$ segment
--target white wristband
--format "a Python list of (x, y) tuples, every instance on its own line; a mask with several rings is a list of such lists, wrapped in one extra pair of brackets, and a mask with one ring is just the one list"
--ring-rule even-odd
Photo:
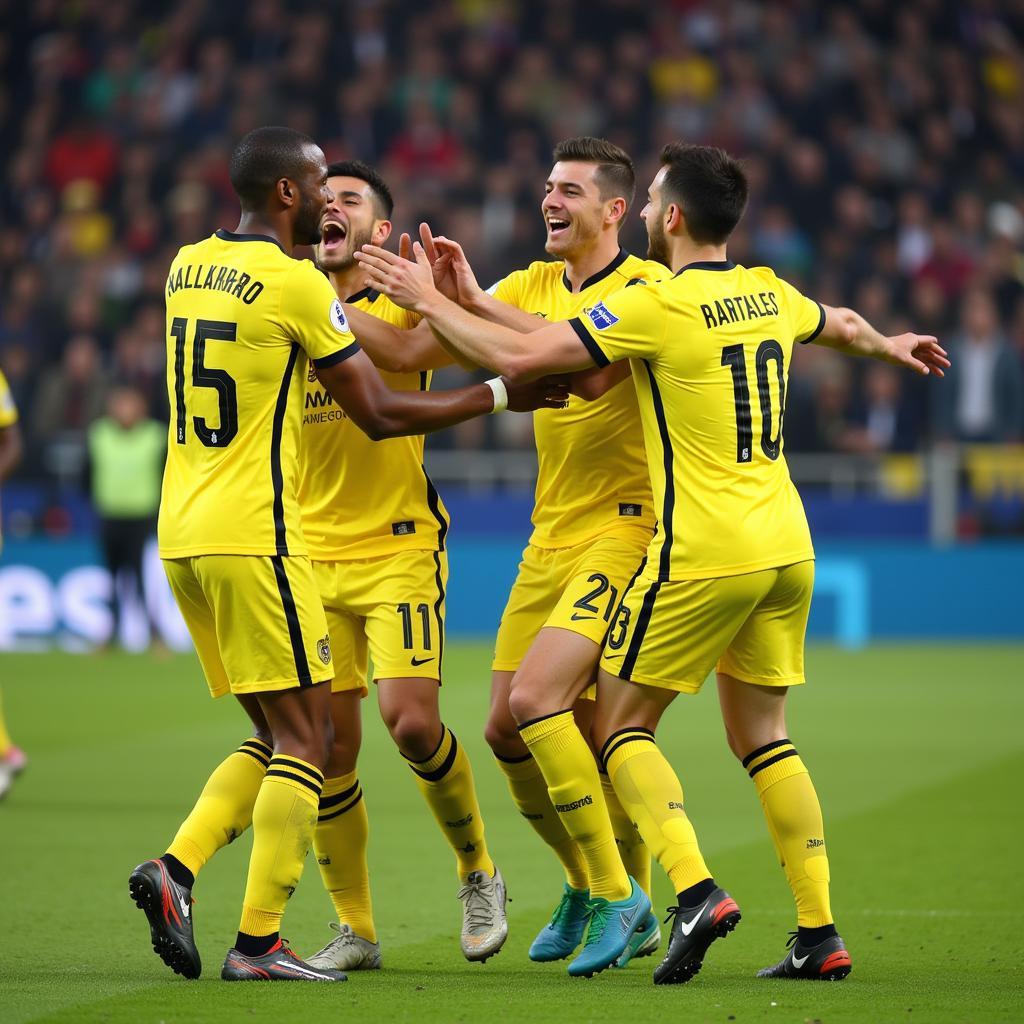
[(508, 405), (508, 395), (506, 387), (501, 377), (489, 379), (485, 382), (490, 388), (493, 394), (493, 399), (494, 405), (491, 413), (498, 413), (506, 410)]

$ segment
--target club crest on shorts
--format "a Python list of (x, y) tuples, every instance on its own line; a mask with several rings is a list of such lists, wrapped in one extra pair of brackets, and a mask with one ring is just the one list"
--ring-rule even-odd
[(328, 665), (331, 660), (331, 652), (329, 639), (329, 635), (326, 635), (317, 642), (317, 652), (320, 659), (324, 665)]
[(349, 332), (349, 327), (341, 303), (336, 298), (330, 308), (330, 321), (337, 331), (344, 333)]

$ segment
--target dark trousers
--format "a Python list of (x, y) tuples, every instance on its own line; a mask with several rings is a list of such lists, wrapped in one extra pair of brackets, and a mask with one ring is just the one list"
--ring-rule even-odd
[(113, 518), (101, 519), (101, 541), (106, 566), (111, 576), (113, 625), (110, 639), (116, 641), (119, 636), (120, 624), (123, 613), (117, 587), (118, 576), (123, 572), (131, 578), (131, 583), (145, 609), (143, 585), (143, 556), (145, 545), (155, 530), (155, 520), (151, 517), (135, 518)]

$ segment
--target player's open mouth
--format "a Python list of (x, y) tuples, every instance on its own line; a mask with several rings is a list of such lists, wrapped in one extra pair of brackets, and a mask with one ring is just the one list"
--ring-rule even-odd
[(549, 236), (553, 238), (558, 237), (565, 231), (567, 231), (570, 225), (568, 221), (557, 218), (548, 218), (547, 223)]
[(340, 223), (332, 220), (324, 222), (321, 229), (322, 239), (321, 245), (324, 252), (329, 252), (335, 250), (344, 244), (347, 234), (347, 229)]

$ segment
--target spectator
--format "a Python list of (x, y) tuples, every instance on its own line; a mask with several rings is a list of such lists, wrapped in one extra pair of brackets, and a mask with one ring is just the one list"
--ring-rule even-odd
[(941, 438), (976, 443), (1020, 441), (1024, 435), (1024, 370), (1018, 357), (1000, 329), (995, 302), (989, 292), (980, 289), (967, 292), (961, 306), (960, 330), (950, 341), (948, 348), (953, 365), (945, 387), (936, 390), (937, 432)]

